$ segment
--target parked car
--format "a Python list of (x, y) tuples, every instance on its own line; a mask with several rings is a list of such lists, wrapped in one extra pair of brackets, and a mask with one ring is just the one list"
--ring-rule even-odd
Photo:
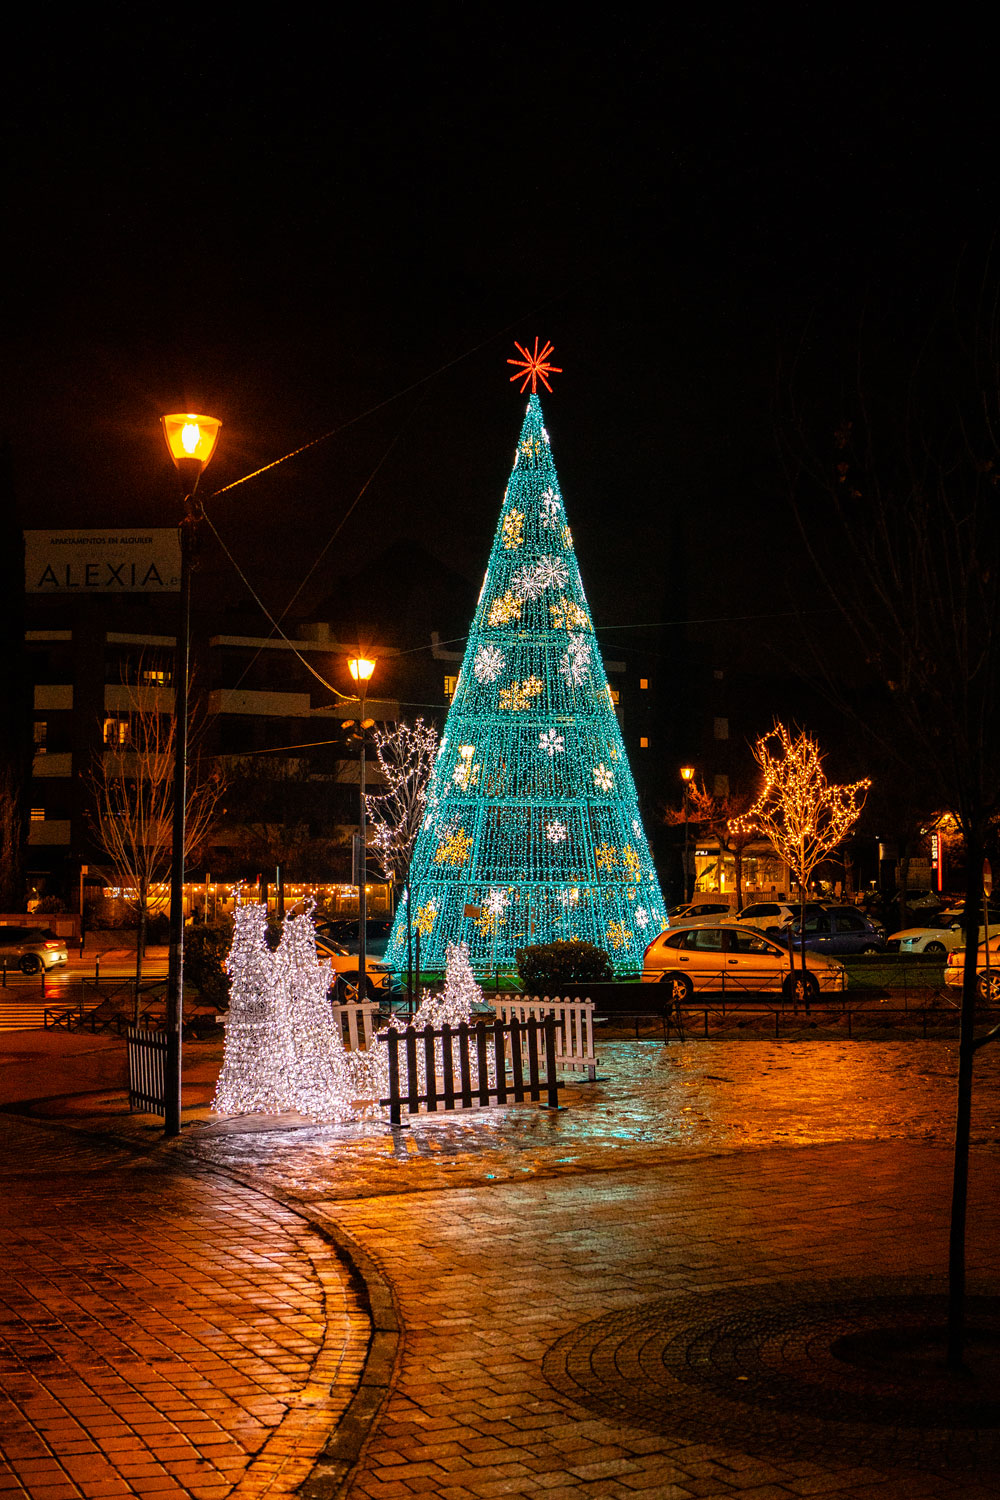
[(672, 1000), (684, 1004), (694, 992), (725, 990), (734, 993), (782, 992), (787, 998), (808, 999), (822, 991), (842, 991), (845, 983), (844, 965), (824, 956), (807, 952), (804, 990), (800, 959), (794, 965), (789, 951), (756, 928), (732, 920), (669, 928), (649, 944), (644, 955), (642, 982), (668, 984)]
[[(325, 940), (338, 943), (357, 956), (359, 947), (359, 920), (338, 918), (333, 919), (315, 918), (316, 933)], [(384, 955), (392, 930), (392, 920), (370, 919), (366, 923), (366, 954), (380, 958)]]
[(25, 974), (47, 972), (56, 966), (64, 966), (68, 959), (66, 940), (58, 937), (51, 930), (18, 926), (0, 926), (0, 959), (9, 967), (16, 965)]
[[(345, 945), (317, 935), (317, 953), (319, 958), (329, 961), (336, 975), (342, 978), (345, 983), (356, 987), (359, 973), (358, 958), (357, 952), (351, 953)], [(383, 960), (366, 953), (366, 974), (372, 986), (377, 989), (387, 988), (391, 982), (392, 970)]]
[(785, 925), (794, 920), (794, 910), (790, 905), (773, 901), (757, 902), (743, 907), (736, 915), (736, 920), (756, 927), (766, 932), (778, 931)]
[[(977, 974), (976, 990), (979, 998), (992, 1004), (1000, 1003), (1000, 934), (990, 937), (988, 945), (982, 942), (978, 949), (976, 962)], [(959, 989), (963, 984), (965, 949), (950, 952), (946, 960), (944, 978), (946, 985)]]
[(694, 901), (684, 908), (682, 914), (670, 919), (673, 926), (680, 923), (699, 922), (710, 919), (716, 919), (720, 920), (733, 918), (733, 911), (729, 904), (718, 900), (712, 901)]
[[(886, 947), (885, 931), (881, 924), (866, 916), (853, 906), (818, 905), (807, 906), (805, 914), (804, 945), (807, 951), (846, 955), (882, 953)], [(803, 936), (800, 932), (801, 918), (798, 914), (782, 930), (782, 942), (799, 951), (803, 945)]]
[(896, 891), (892, 899), (893, 903), (900, 909), (905, 909), (911, 911), (929, 911), (936, 912), (943, 904), (940, 897), (936, 892), (925, 889), (909, 889)]
[(924, 954), (932, 956), (940, 956), (964, 945), (964, 936), (960, 924), (956, 922), (945, 925), (938, 923), (931, 925), (910, 927), (889, 935), (886, 946), (888, 951), (904, 954)]

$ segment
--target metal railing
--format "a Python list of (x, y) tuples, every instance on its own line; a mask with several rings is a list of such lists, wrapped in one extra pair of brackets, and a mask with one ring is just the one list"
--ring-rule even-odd
[(165, 1032), (155, 1031), (145, 1027), (129, 1026), (126, 1031), (130, 1110), (166, 1116), (165, 1069), (169, 1039)]

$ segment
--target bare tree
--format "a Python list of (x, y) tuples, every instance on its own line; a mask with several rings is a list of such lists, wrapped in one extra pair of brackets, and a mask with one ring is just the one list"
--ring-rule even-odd
[(667, 809), (664, 814), (664, 822), (670, 825), (681, 825), (685, 822), (704, 828), (717, 841), (721, 857), (725, 853), (733, 857), (737, 911), (743, 904), (742, 882), (744, 853), (747, 847), (760, 834), (753, 820), (748, 815), (755, 798), (747, 792), (734, 791), (721, 795), (710, 794), (704, 785), (699, 786), (693, 781), (686, 791), (687, 808)]
[(818, 865), (840, 847), (861, 814), (870, 781), (866, 778), (844, 786), (830, 782), (826, 776), (818, 743), (802, 729), (793, 736), (786, 726), (776, 720), (772, 730), (759, 738), (752, 752), (763, 776), (759, 797), (745, 816), (745, 824), (764, 835), (787, 865), (800, 890), (801, 902), (800, 936), (802, 965), (802, 996), (806, 998), (805, 906), (809, 881)]
[(371, 849), (377, 861), (397, 892), (406, 882), (415, 842), (425, 813), (427, 786), (438, 749), (438, 731), (420, 717), (411, 725), (401, 721), (390, 730), (376, 732), (374, 736), (377, 766), (383, 782), (382, 790), (366, 797), (367, 818), (371, 832)]
[[(142, 686), (143, 671), (140, 664), (137, 682), (127, 682), (127, 707), (118, 720), (121, 728), (85, 777), (92, 797), (92, 831), (95, 843), (102, 849), (124, 901), (138, 916), (136, 975), (136, 1007), (149, 915), (168, 904), (167, 884), (171, 866), (175, 727), (172, 715), (162, 711), (158, 688)], [(184, 861), (192, 858), (211, 828), (224, 784), (218, 769), (203, 767), (196, 752), (188, 782)]]

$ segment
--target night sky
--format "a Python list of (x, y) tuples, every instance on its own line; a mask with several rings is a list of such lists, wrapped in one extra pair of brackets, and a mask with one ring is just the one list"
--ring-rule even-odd
[[(25, 525), (172, 525), (177, 492), (157, 427), (161, 411), (202, 409), (224, 419), (223, 439), (204, 486), (211, 492), (333, 428), (339, 434), (265, 476), (205, 504), (267, 606), (280, 613), (370, 475), (379, 470), (300, 597), (314, 601), (394, 539), (410, 537), (479, 586), (524, 406), (506, 377), (514, 340), (551, 339), (564, 372), (544, 407), (586, 587), (599, 628), (687, 617), (766, 615), (802, 607), (802, 580), (774, 436), (793, 392), (825, 432), (840, 422), (863, 343), (869, 388), (889, 390), (955, 296), (956, 278), (974, 286), (986, 273), (998, 209), (995, 86), (988, 38), (971, 30), (905, 34), (852, 28), (843, 14), (812, 9), (796, 23), (642, 20), (638, 6), (588, 22), (566, 7), (499, 10), (441, 5), (343, 21), (275, 11), (252, 27), (247, 12), (190, 20), (130, 9), (118, 24), (92, 16), (54, 28), (23, 21), (6, 65), (8, 193), (3, 416)], [(208, 561), (221, 595), (244, 596), (227, 563)], [(741, 626), (736, 637), (752, 656), (771, 627)]]

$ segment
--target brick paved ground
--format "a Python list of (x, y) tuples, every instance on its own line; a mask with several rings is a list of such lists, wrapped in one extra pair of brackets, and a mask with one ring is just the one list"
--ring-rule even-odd
[[(370, 1281), (376, 1335), (365, 1388), (337, 1427), (335, 1410), (319, 1413), (335, 1436), (299, 1492), (305, 1497), (338, 1494), (347, 1463), (365, 1443), (345, 1488), (352, 1500), (427, 1494), (454, 1500), (497, 1495), (719, 1497), (767, 1500), (809, 1495), (980, 1500), (1000, 1492), (997, 1473), (982, 1464), (911, 1461), (887, 1460), (860, 1428), (832, 1427), (825, 1444), (782, 1438), (781, 1414), (762, 1409), (757, 1434), (700, 1379), (704, 1352), (692, 1347), (685, 1390), (646, 1426), (628, 1425), (576, 1377), (590, 1364), (612, 1394), (642, 1379), (642, 1348), (633, 1341), (605, 1365), (590, 1324), (618, 1313), (663, 1342), (663, 1306), (706, 1308), (703, 1321), (741, 1295), (793, 1311), (817, 1280), (938, 1275), (944, 1263), (955, 1047), (942, 1043), (758, 1043), (708, 1042), (667, 1049), (643, 1041), (605, 1047), (604, 1082), (567, 1091), (570, 1108), (556, 1116), (529, 1109), (420, 1123), (394, 1136), (382, 1126), (316, 1127), (295, 1120), (210, 1123), (202, 1110), (178, 1149), (152, 1151), (152, 1164), (135, 1166), (134, 1142), (151, 1143), (151, 1124), (115, 1116), (108, 1101), (63, 1099), (52, 1109), (82, 1132), (99, 1126), (120, 1139), (95, 1148), (81, 1132), (71, 1150), (120, 1155), (113, 1172), (141, 1180), (151, 1212), (159, 1205), (170, 1225), (129, 1273), (141, 1276), (197, 1222), (197, 1244), (224, 1245), (227, 1203), (246, 1219), (232, 1234), (267, 1221), (240, 1275), (265, 1275), (296, 1286), (287, 1330), (269, 1323), (252, 1346), (245, 1336), (246, 1302), (227, 1311), (217, 1258), (209, 1256), (204, 1301), (188, 1309), (184, 1276), (173, 1271), (157, 1289), (154, 1309), (169, 1325), (171, 1308), (218, 1323), (217, 1339), (237, 1383), (260, 1379), (262, 1404), (273, 1396), (253, 1359), (275, 1374), (291, 1413), (308, 1364), (300, 1341), (317, 1305), (303, 1255), (303, 1214), (346, 1244)], [(976, 1283), (998, 1277), (1000, 1052), (981, 1055), (970, 1229), (970, 1272)], [(91, 1290), (85, 1311), (101, 1311), (107, 1338), (137, 1287), (122, 1273), (115, 1289)], [(120, 1193), (101, 1196), (94, 1184), (89, 1210), (118, 1256), (130, 1237), (114, 1228)], [(201, 1493), (227, 1495), (234, 1475), (219, 1469)], [(221, 1377), (213, 1388), (234, 1420), (240, 1404)], [(165, 1373), (144, 1348), (143, 1367), (162, 1383)], [(75, 1489), (14, 1489), (12, 1493), (113, 1493)], [(169, 1351), (197, 1369), (191, 1344)], [(243, 1455), (242, 1495), (257, 1468)], [(54, 1315), (32, 1312), (37, 1335)], [(288, 1468), (269, 1493), (288, 1493)], [(343, 1394), (356, 1373), (345, 1360)], [(172, 1162), (164, 1179), (154, 1164)]]
[(41, 1497), (168, 1496), (285, 1495), (302, 1480), (355, 1386), (370, 1327), (340, 1260), (322, 1237), (286, 1208), (230, 1181), (135, 1155), (126, 1146), (0, 1115), (0, 1265), (0, 1495)]

